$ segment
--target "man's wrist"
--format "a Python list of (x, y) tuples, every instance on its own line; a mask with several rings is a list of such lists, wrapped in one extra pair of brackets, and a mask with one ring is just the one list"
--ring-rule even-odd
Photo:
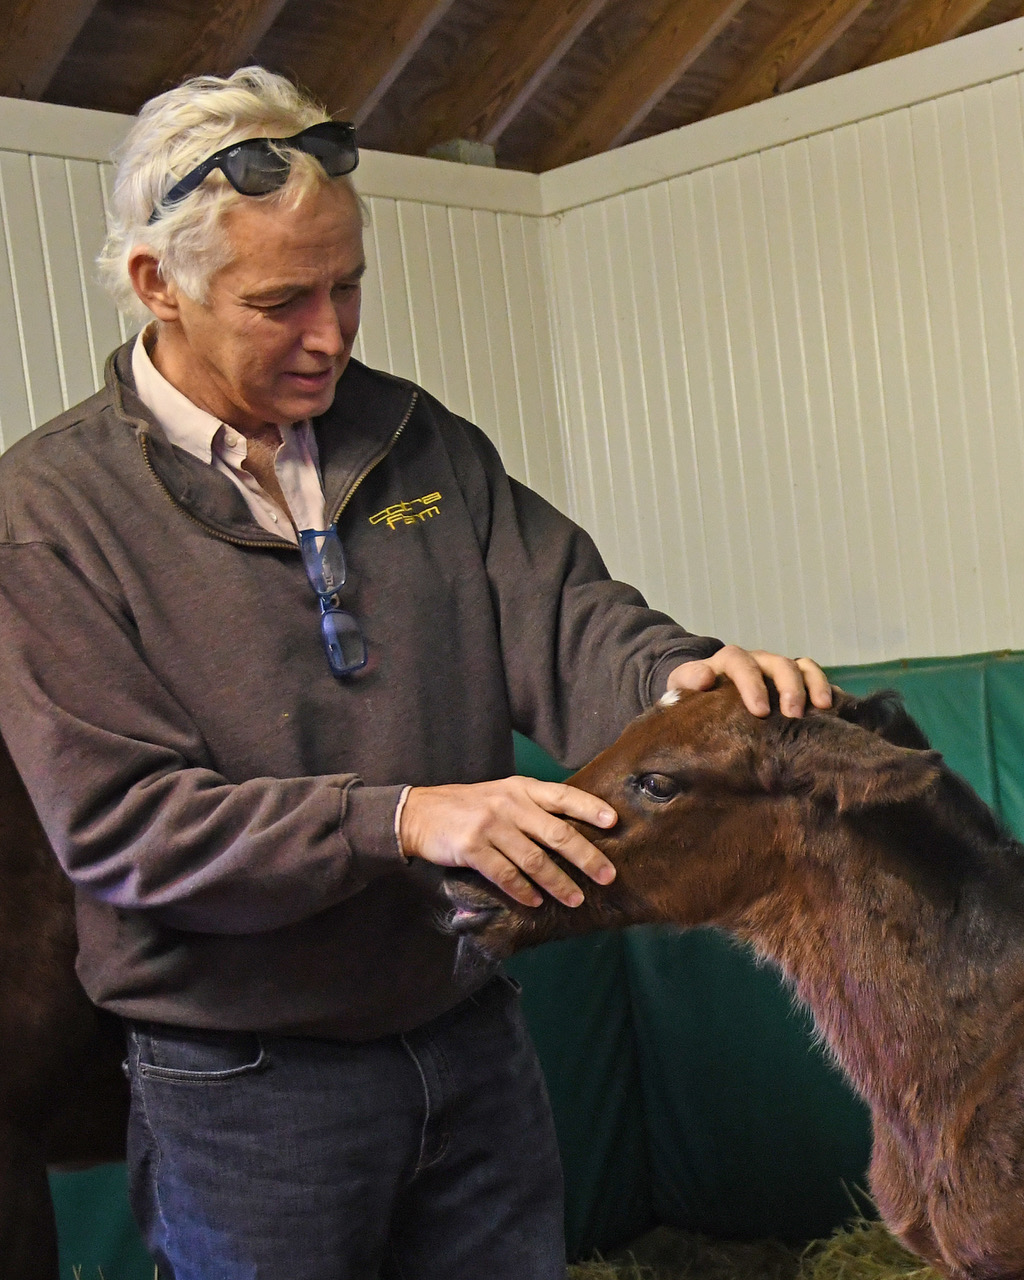
[(412, 789), (412, 785), (406, 785), (401, 792), (395, 811), (394, 824), (394, 833), (399, 854), (406, 862), (410, 861), (410, 856), (406, 851), (404, 847), (401, 830), (402, 818), (406, 803)]

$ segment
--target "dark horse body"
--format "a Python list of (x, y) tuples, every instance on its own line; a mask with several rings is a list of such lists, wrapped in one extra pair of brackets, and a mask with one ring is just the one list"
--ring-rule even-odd
[(875, 1135), (870, 1178), (875, 1199), (890, 1230), (953, 1280), (1020, 1280), (1024, 1275), (1024, 848), (1002, 831), (982, 801), (942, 764), (892, 696), (862, 701), (837, 694), (837, 714), (813, 712), (800, 721), (755, 718), (744, 710), (732, 686), (665, 702), (629, 727), (618, 741), (570, 781), (610, 801), (621, 819), (615, 829), (589, 834), (617, 866), (617, 878), (607, 889), (586, 883), (586, 904), (572, 911), (551, 900), (536, 910), (521, 907), (469, 872), (448, 876), (452, 926), (488, 953), (501, 956), (550, 939), (630, 923), (716, 924), (750, 943), (787, 974), (843, 1069), (871, 1107)]
[(50, 848), (8, 754), (0, 741), (0, 1071), (0, 1280), (58, 1280), (55, 1226), (47, 1179), (47, 1165), (76, 1165), (123, 1159), (128, 1095), (120, 1065), (125, 1050), (118, 1021), (92, 1007), (75, 976), (76, 938), (72, 891)]

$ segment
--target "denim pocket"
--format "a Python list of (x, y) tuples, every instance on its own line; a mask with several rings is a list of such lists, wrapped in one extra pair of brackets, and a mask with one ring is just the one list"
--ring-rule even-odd
[(139, 1076), (145, 1079), (183, 1083), (212, 1084), (229, 1082), (265, 1069), (268, 1060), (259, 1036), (248, 1032), (204, 1032), (173, 1028), (157, 1030), (133, 1028), (131, 1035), (136, 1050)]

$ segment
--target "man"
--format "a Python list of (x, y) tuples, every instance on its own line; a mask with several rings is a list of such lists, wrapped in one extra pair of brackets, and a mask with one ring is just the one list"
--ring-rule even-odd
[[(573, 765), (591, 756), (668, 687), (705, 687), (722, 673), (737, 681), (754, 713), (768, 711), (761, 671), (773, 675), (790, 714), (830, 701), (821, 669), (691, 636), (608, 576), (587, 536), (506, 474), (487, 439), (420, 389), (351, 361), (364, 265), (353, 139), (278, 77), (251, 67), (227, 79), (197, 79), (147, 104), (123, 150), (102, 268), (116, 298), (152, 318), (141, 336), (112, 355), (102, 391), (14, 447), (0, 463), (0, 726), (78, 897), (81, 978), (92, 999), (126, 1018), (133, 1099), (129, 1138), (133, 1206), (165, 1280), (479, 1277), (551, 1280), (564, 1274), (559, 1168), (543, 1084), (508, 980), (456, 966), (455, 943), (436, 928), (438, 867), (473, 866), (527, 905), (549, 892), (572, 907), (583, 893), (547, 854), (552, 850), (600, 883), (614, 868), (564, 817), (607, 828), (617, 819), (599, 800), (568, 787), (511, 777), (513, 726)], [(391, 531), (386, 514), (418, 506), (436, 513)]]

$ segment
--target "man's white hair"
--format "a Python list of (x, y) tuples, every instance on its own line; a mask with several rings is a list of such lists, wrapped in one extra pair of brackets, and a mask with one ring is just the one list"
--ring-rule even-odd
[(97, 260), (100, 278), (121, 310), (142, 319), (152, 318), (131, 287), (128, 258), (137, 246), (147, 245), (157, 258), (162, 278), (174, 281), (189, 298), (205, 303), (210, 276), (229, 261), (230, 251), (222, 226), (223, 214), (237, 202), (253, 199), (295, 202), (320, 185), (342, 181), (355, 193), (348, 178), (330, 179), (314, 157), (289, 150), (290, 170), (287, 184), (267, 195), (254, 198), (237, 193), (219, 170), (214, 170), (194, 192), (162, 213), (151, 226), (148, 220), (170, 187), (213, 153), (236, 142), (255, 137), (286, 137), (330, 118), (323, 108), (284, 78), (258, 66), (248, 66), (227, 77), (198, 76), (146, 102), (115, 158), (118, 165), (108, 217), (108, 237)]

